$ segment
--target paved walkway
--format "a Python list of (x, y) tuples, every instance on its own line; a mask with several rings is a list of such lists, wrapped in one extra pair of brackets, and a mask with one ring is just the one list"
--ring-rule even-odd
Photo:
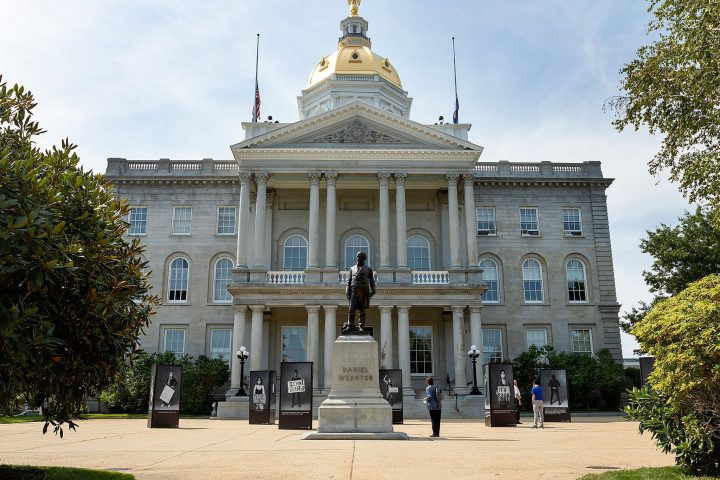
[(673, 465), (673, 457), (659, 452), (647, 434), (639, 436), (636, 423), (626, 421), (621, 417), (578, 417), (571, 423), (550, 423), (542, 430), (533, 430), (527, 421), (517, 427), (491, 428), (476, 420), (447, 420), (441, 424), (441, 438), (429, 439), (430, 421), (412, 420), (395, 428), (410, 435), (409, 441), (301, 441), (302, 431), (280, 430), (275, 426), (252, 426), (245, 421), (225, 421), (181, 418), (180, 429), (148, 429), (143, 419), (86, 420), (81, 422), (77, 433), (68, 432), (62, 440), (51, 433), (42, 436), (42, 423), (0, 425), (0, 463), (68, 466), (114, 470), (132, 473), (139, 480), (311, 479), (346, 479), (359, 480), (444, 478), (453, 479), (485, 478), (509, 479), (548, 478), (575, 479), (586, 473), (609, 469)]

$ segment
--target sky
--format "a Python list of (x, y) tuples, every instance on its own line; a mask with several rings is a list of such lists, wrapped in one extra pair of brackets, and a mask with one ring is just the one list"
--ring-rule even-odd
[[(277, 0), (152, 0), (6, 0), (2, 2), (3, 27), (0, 31), (0, 73), (9, 84), (20, 83), (33, 92), (38, 103), (34, 116), (47, 131), (37, 142), (46, 148), (68, 137), (75, 144), (84, 168), (104, 173), (107, 157), (135, 159), (232, 159), (229, 146), (244, 139), (241, 122), (250, 120), (254, 95), (256, 35), (261, 34), (259, 82), (262, 102), (261, 114), (285, 123), (299, 120), (296, 100), (317, 61), (336, 50), (340, 21), (350, 13), (346, 0), (283, 1)], [(461, 122), (473, 123), (469, 140), (484, 147), (481, 161), (552, 162), (601, 161), (604, 176), (616, 179), (607, 192), (618, 299), (625, 311), (650, 296), (641, 273), (650, 267), (652, 260), (637, 247), (646, 230), (673, 223), (689, 207), (673, 183), (649, 175), (646, 167), (662, 140), (642, 130), (618, 132), (612, 127), (613, 113), (602, 108), (607, 99), (619, 94), (620, 69), (633, 58), (637, 49), (653, 39), (645, 34), (649, 17), (647, 0), (461, 0), (440, 2), (427, 0), (363, 0), (359, 12), (368, 22), (374, 51), (392, 61), (413, 101), (411, 120), (433, 124), (440, 114), (450, 120), (454, 106), (452, 36), (456, 38), (458, 89)], [(623, 356), (630, 356), (637, 345), (631, 337), (623, 334)]]

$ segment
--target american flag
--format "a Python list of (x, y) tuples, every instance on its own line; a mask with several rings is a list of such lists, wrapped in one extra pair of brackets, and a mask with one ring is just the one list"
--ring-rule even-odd
[(255, 96), (252, 114), (253, 116), (252, 120), (253, 122), (257, 122), (260, 117), (260, 110), (261, 102), (258, 83), (256, 80)]

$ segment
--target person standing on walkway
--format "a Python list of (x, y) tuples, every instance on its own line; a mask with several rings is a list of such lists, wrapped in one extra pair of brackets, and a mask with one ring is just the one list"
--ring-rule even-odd
[(534, 380), (533, 385), (531, 392), (534, 417), (533, 418), (533, 428), (538, 428), (538, 422), (540, 428), (544, 428), (544, 414), (543, 397), (543, 393), (542, 389), (539, 384), (539, 380)]
[(432, 426), (432, 437), (439, 437), (442, 404), (437, 395), (437, 387), (434, 386), (432, 377), (427, 377), (426, 380), (427, 387), (426, 388), (426, 403), (430, 414)]
[(520, 416), (522, 403), (521, 395), (516, 378), (513, 381), (516, 412), (516, 424), (521, 424), (520, 420)]

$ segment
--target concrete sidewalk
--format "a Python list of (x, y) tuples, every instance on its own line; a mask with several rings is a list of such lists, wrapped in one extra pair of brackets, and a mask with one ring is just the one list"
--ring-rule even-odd
[(411, 438), (405, 441), (300, 441), (303, 431), (280, 430), (275, 426), (248, 425), (247, 421), (224, 421), (197, 419), (181, 419), (179, 429), (148, 429), (144, 419), (90, 420), (82, 421), (77, 432), (67, 432), (63, 440), (49, 433), (42, 436), (42, 423), (0, 425), (0, 463), (66, 466), (115, 470), (134, 474), (138, 480), (303, 479), (336, 479), (371, 480), (439, 477), (453, 479), (486, 478), (518, 479), (537, 478), (575, 479), (589, 472), (599, 472), (607, 469), (673, 465), (673, 457), (661, 453), (647, 434), (640, 436), (635, 422), (629, 422), (620, 417), (578, 417), (571, 423), (550, 423), (543, 429), (532, 430), (530, 421), (516, 427), (488, 428), (479, 420), (448, 420), (441, 423), (441, 438), (429, 439), (430, 421), (410, 420), (404, 425), (396, 425), (396, 431), (405, 431)]

